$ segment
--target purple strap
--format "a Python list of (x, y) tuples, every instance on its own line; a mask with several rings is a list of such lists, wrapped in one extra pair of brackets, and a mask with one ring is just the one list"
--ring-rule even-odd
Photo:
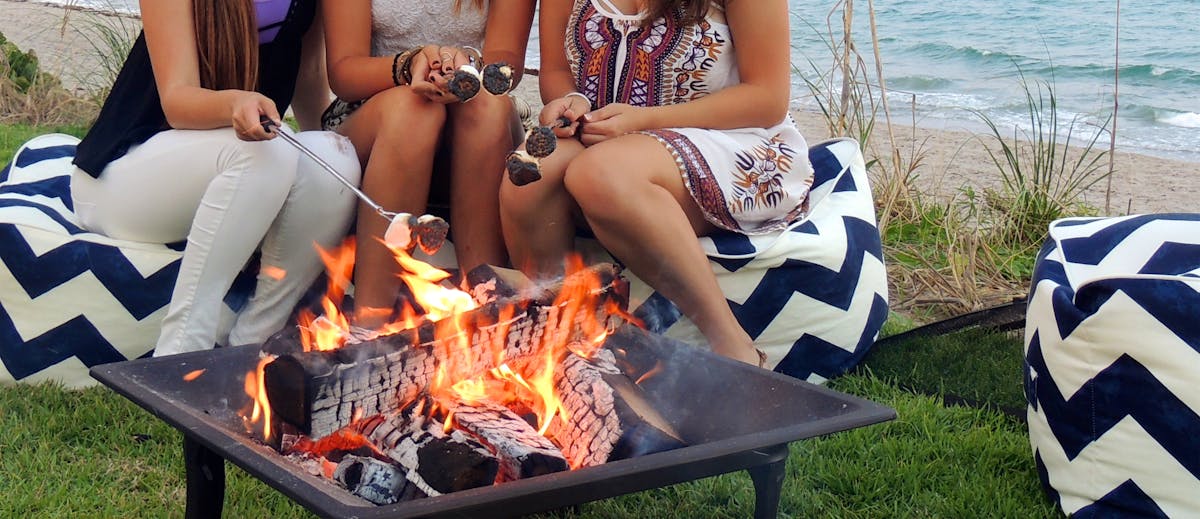
[(292, 0), (254, 0), (259, 36), (259, 45), (271, 43), (277, 35), (287, 16), (291, 6)]

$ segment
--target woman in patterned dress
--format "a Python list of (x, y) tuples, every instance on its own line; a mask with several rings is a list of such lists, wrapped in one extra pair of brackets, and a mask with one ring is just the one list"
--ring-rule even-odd
[[(498, 193), (505, 158), (512, 149), (519, 125), (509, 96), (495, 96), (483, 91), (465, 104), (447, 91), (446, 82), (452, 71), (472, 59), (513, 64), (519, 82), (536, 0), (326, 0), (322, 1), (330, 85), (338, 98), (323, 116), (325, 127), (350, 137), (364, 166), (363, 190), (388, 210), (416, 214), (425, 213), (438, 153), (449, 161), (450, 217), (459, 267), (465, 271), (484, 263), (499, 265), (507, 262), (499, 226)], [(395, 258), (379, 240), (389, 223), (360, 203), (357, 230), (354, 324), (372, 330), (390, 320), (400, 287)]]
[(540, 9), (542, 124), (550, 124), (563, 115), (573, 123), (556, 131), (559, 141), (555, 152), (541, 161), (542, 180), (519, 187), (507, 181), (501, 186), (501, 214), (505, 241), (514, 265), (534, 276), (561, 273), (563, 256), (572, 248), (575, 224), (587, 224), (603, 245), (635, 274), (674, 302), (700, 329), (716, 353), (761, 366), (761, 356), (732, 313), (696, 237), (722, 231), (756, 234), (776, 232), (803, 216), (812, 174), (805, 142), (788, 114), (790, 87), (789, 34), (787, 0), (578, 0), (543, 3)]

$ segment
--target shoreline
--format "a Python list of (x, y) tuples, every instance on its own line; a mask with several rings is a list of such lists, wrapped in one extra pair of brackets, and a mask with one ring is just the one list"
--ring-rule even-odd
[[(0, 32), (23, 50), (34, 50), (41, 61), (43, 69), (58, 76), (69, 90), (86, 93), (101, 78), (107, 78), (105, 66), (96, 56), (95, 43), (97, 27), (136, 32), (140, 24), (136, 15), (101, 11), (83, 6), (45, 3), (37, 0), (0, 0)], [(921, 166), (916, 170), (914, 184), (920, 192), (948, 202), (961, 201), (963, 191), (969, 188), (978, 191), (1000, 185), (1000, 174), (986, 150), (994, 146), (992, 137), (953, 120), (936, 120), (936, 124), (917, 122), (915, 129), (910, 119), (901, 116), (893, 129), (903, 157), (909, 157), (915, 147), (923, 152)], [(1134, 213), (1191, 211), (1195, 200), (1200, 197), (1200, 163), (1119, 149), (1115, 152), (1110, 211), (1113, 215)], [(811, 145), (824, 140), (828, 134), (821, 113), (794, 109), (793, 114), (802, 133)], [(874, 156), (889, 156), (888, 136), (881, 116), (870, 145)], [(1082, 202), (1104, 212), (1106, 182), (1102, 180), (1085, 193)], [(541, 105), (534, 81), (524, 81), (515, 93), (526, 99), (536, 109)], [(1107, 142), (1097, 142), (1098, 148), (1107, 149)], [(1102, 166), (1107, 172), (1107, 158)]]

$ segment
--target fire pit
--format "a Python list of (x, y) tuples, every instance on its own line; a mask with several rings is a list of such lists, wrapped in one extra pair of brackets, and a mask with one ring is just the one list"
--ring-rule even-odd
[[(421, 499), (379, 507), (355, 496), (328, 480), (311, 474), (249, 434), (238, 411), (252, 402), (241, 392), (248, 369), (258, 363), (259, 347), (230, 348), (96, 366), (91, 371), (92, 376), (183, 432), (188, 482), (188, 516), (219, 515), (224, 491), (223, 461), (227, 459), (319, 515), (330, 517), (452, 517), (520, 515), (548, 510), (744, 469), (750, 471), (756, 490), (756, 517), (776, 517), (789, 442), (882, 422), (895, 417), (894, 410), (793, 378), (762, 370), (626, 325), (608, 338), (609, 345), (661, 361), (662, 372), (641, 384), (646, 395), (688, 445), (682, 448)], [(202, 375), (187, 383), (183, 377), (200, 369)]]

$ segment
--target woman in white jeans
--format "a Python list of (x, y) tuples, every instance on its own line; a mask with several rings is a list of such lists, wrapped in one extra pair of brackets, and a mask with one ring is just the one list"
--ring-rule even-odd
[[(312, 128), (328, 95), (320, 60), (319, 23), (314, 23), (316, 0), (195, 0), (179, 2), (141, 1), (144, 31), (133, 48), (95, 125), (78, 147), (70, 190), (84, 228), (118, 239), (160, 243), (188, 240), (155, 356), (209, 349), (226, 338), (216, 337), (224, 296), (255, 250), (261, 250), (261, 265), (253, 297), (238, 315), (226, 342), (232, 346), (261, 342), (286, 324), (294, 307), (323, 268), (314, 245), (329, 248), (342, 241), (353, 215), (354, 195), (329, 174), (263, 127), (260, 120), (280, 121), (279, 112), (296, 98), (296, 113), (302, 124)], [(296, 137), (356, 184), (361, 170), (350, 141), (332, 132), (302, 132)]]

